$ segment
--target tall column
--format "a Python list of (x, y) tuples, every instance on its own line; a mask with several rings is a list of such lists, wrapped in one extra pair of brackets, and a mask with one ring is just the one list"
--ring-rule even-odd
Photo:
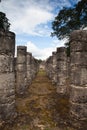
[(77, 30), (78, 31), (74, 31), (71, 35), (70, 40), (70, 48), (71, 52), (70, 56), (71, 60), (70, 66), (71, 70), (71, 77), (70, 75), (71, 86), (70, 101), (71, 105), (70, 110), (71, 117), (73, 117), (73, 119), (77, 119), (82, 120), (87, 119), (87, 31), (83, 31)]
[(53, 67), (52, 72), (53, 70), (52, 74), (53, 72), (52, 82), (53, 84), (57, 84), (57, 56), (56, 52), (54, 52), (52, 53), (53, 59), (53, 65), (52, 65)]
[(67, 74), (67, 59), (66, 52), (66, 48), (62, 47), (58, 48), (57, 49), (57, 92), (60, 94), (66, 94), (67, 87), (66, 89), (67, 86), (66, 84)]
[(11, 32), (8, 32), (0, 31), (0, 116), (1, 120), (4, 120), (11, 121), (15, 118), (16, 114), (15, 99), (15, 81), (14, 66), (14, 61), (15, 45), (15, 34)]
[(52, 74), (53, 68), (52, 64), (53, 66), (53, 57), (51, 56), (47, 59), (46, 63), (47, 61), (46, 67), (46, 71), (48, 76), (52, 81), (52, 77), (53, 75)]
[(32, 70), (31, 66), (32, 62), (31, 64), (32, 60), (32, 54), (28, 52), (27, 53), (27, 85), (30, 85), (32, 80)]
[(26, 46), (18, 46), (17, 49), (17, 61), (16, 70), (17, 68), (16, 75), (16, 79), (17, 77), (16, 82), (16, 93), (18, 96), (23, 95), (25, 94), (27, 87), (27, 64), (26, 66), (27, 59), (27, 55), (26, 57), (27, 51), (26, 53), (27, 49)]
[(35, 77), (35, 70), (34, 61), (34, 57), (32, 55), (31, 60), (31, 68), (32, 72), (31, 70), (32, 74), (32, 81)]

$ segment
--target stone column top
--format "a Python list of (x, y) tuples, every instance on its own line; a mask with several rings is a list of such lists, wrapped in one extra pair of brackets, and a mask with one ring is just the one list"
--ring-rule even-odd
[(17, 46), (17, 49), (24, 50), (28, 49), (27, 48), (26, 46)]
[(56, 52), (52, 52), (52, 55), (56, 55)]
[(24, 54), (22, 55), (26, 54), (27, 48), (26, 46), (17, 46), (17, 54)]
[(64, 47), (58, 47), (57, 50), (57, 52), (62, 52), (66, 51), (66, 48)]
[(32, 55), (32, 53), (28, 52), (27, 51), (27, 55), (33, 56)]
[(76, 30), (72, 32), (70, 36), (70, 41), (83, 41), (87, 42), (87, 30)]
[(5, 36), (14, 37), (15, 35), (15, 33), (10, 31), (4, 31), (0, 29), (0, 38), (1, 36)]
[(87, 52), (87, 31), (85, 30), (75, 30), (77, 31), (73, 31), (71, 34), (70, 39), (70, 48), (71, 52), (77, 52), (75, 51), (80, 52), (82, 51)]
[(0, 53), (4, 53), (8, 54), (12, 53), (13, 55), (15, 51), (15, 33), (8, 31), (6, 31), (0, 30)]

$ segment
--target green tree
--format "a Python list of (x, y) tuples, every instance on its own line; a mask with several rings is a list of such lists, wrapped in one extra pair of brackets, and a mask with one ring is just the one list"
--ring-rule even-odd
[[(87, 25), (87, 0), (83, 0), (79, 1), (74, 7), (65, 8), (67, 7), (65, 7), (61, 10), (60, 11), (56, 17), (55, 18), (53, 22), (52, 21), (52, 26), (53, 32), (51, 34), (52, 38), (53, 36), (57, 36), (58, 40), (59, 39), (67, 38), (68, 39), (70, 34), (73, 30), (84, 29)], [(67, 43), (65, 43), (67, 50), (67, 54), (69, 57), (70, 53), (70, 45), (68, 41)]]
[(1, 12), (0, 13), (0, 29), (5, 30), (3, 31), (8, 31), (10, 28), (10, 24), (8, 18), (7, 18), (5, 13)]
[(55, 18), (53, 22), (52, 21), (52, 25), (53, 33), (52, 31), (51, 36), (56, 36), (60, 39), (62, 39), (66, 37), (69, 37), (70, 33), (74, 30), (80, 29), (84, 29), (87, 25), (87, 0), (83, 0), (79, 1), (73, 8), (69, 7), (71, 8), (66, 8), (66, 7), (61, 10), (60, 11), (56, 17)]

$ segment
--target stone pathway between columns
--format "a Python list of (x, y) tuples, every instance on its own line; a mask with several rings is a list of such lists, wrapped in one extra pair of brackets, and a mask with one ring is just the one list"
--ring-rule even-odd
[(46, 75), (46, 73), (42, 70), (41, 69), (32, 83), (29, 87), (27, 96), (20, 98), (18, 98), (16, 99), (17, 103), (18, 116), (14, 123), (10, 124), (11, 125), (6, 125), (6, 127), (1, 129), (4, 130), (74, 130), (74, 129), (67, 126), (67, 121), (69, 108), (68, 105), (68, 100), (67, 98), (63, 98), (61, 99), (56, 92), (56, 88), (55, 86), (51, 84), (51, 82)]

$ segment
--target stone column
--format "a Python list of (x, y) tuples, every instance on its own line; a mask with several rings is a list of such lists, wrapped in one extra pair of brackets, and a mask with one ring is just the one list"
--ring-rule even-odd
[(35, 63), (33, 55), (31, 58), (31, 64), (32, 76), (32, 81), (35, 77)]
[(27, 85), (27, 68), (26, 64), (27, 60), (27, 55), (26, 57), (27, 51), (26, 53), (27, 49), (26, 46), (18, 46), (17, 49), (17, 63), (16, 67), (17, 71), (16, 76), (17, 80), (16, 78), (16, 93), (18, 96), (23, 95), (26, 93)]
[(73, 119), (77, 119), (82, 120), (87, 119), (87, 31), (76, 30), (78, 31), (74, 31), (71, 35), (70, 40), (70, 45), (71, 55), (70, 53), (71, 63), (70, 65), (71, 69), (71, 74), (70, 78), (71, 82), (71, 86), (70, 101), (71, 105), (70, 110), (71, 117), (73, 117)]
[(32, 76), (32, 80), (35, 78), (37, 71), (38, 66), (36, 65), (38, 65), (35, 58), (32, 56), (31, 59), (31, 70)]
[(52, 81), (52, 75), (53, 77), (52, 73), (53, 67), (52, 68), (53, 62), (53, 57), (51, 56), (47, 59), (46, 63), (47, 61), (46, 67), (46, 71), (48, 76)]
[(39, 70), (39, 63), (37, 59), (33, 59), (35, 60), (35, 77), (38, 72)]
[(62, 47), (58, 48), (57, 49), (57, 92), (60, 94), (66, 94), (66, 90), (67, 84), (66, 86), (67, 72), (67, 59), (66, 52), (66, 48)]
[(0, 116), (1, 120), (4, 120), (11, 121), (15, 118), (16, 114), (15, 99), (15, 81), (14, 66), (14, 61), (15, 45), (15, 34), (11, 32), (8, 32), (0, 31)]
[(57, 84), (57, 56), (56, 52), (54, 52), (52, 53), (53, 59), (53, 65), (52, 65), (53, 67), (52, 72), (53, 70), (52, 74), (53, 72), (52, 82), (53, 84)]
[(70, 90), (71, 92), (70, 87), (70, 57), (67, 57), (67, 73), (66, 86), (67, 84), (66, 91), (68, 96), (70, 96)]
[(31, 59), (32, 55), (32, 54), (28, 52), (27, 53), (27, 85), (30, 85), (32, 80), (32, 73), (31, 64), (32, 60), (31, 62), (32, 58)]

